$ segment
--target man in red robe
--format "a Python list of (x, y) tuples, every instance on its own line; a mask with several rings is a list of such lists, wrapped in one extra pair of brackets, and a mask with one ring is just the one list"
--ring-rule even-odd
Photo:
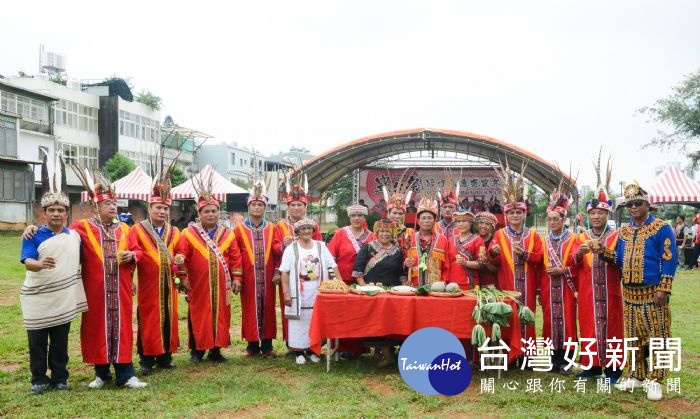
[[(449, 240), (456, 233), (456, 228), (453, 219), (453, 215), (459, 206), (458, 197), (454, 191), (448, 191), (440, 197), (440, 211), (441, 219), (437, 224), (438, 232), (444, 236)], [(457, 195), (459, 192), (459, 186), (457, 186)]]
[(81, 236), (82, 277), (88, 304), (88, 311), (83, 313), (81, 325), (81, 349), (84, 362), (94, 364), (96, 377), (88, 386), (93, 389), (102, 388), (106, 382), (111, 380), (110, 363), (114, 366), (116, 377), (116, 384), (131, 388), (140, 388), (148, 385), (136, 378), (132, 360), (133, 335), (132, 324), (132, 308), (135, 286), (132, 281), (132, 273), (134, 269), (134, 253), (128, 250), (129, 228), (126, 224), (116, 221), (117, 205), (114, 191), (104, 179), (100, 179), (91, 195), (97, 207), (97, 217), (75, 221), (70, 228)]
[[(593, 248), (614, 248), (618, 237), (618, 231), (607, 225), (608, 214), (612, 211), (612, 200), (608, 200), (606, 189), (600, 185), (592, 200), (586, 203), (591, 228), (580, 234), (578, 246), (573, 250), (578, 266), (578, 316), (581, 339), (593, 339), (590, 358), (582, 355), (581, 364), (592, 367), (577, 374), (581, 378), (600, 376), (604, 372), (606, 377), (610, 379), (611, 384), (616, 384), (622, 373), (622, 368), (606, 367), (609, 361), (607, 351), (609, 339), (622, 339), (624, 335), (622, 290), (621, 283), (621, 271), (617, 266), (605, 262), (598, 253), (592, 253)], [(585, 341), (582, 341), (582, 349), (587, 350)]]
[(169, 180), (156, 182), (149, 203), (149, 218), (138, 223), (131, 228), (130, 235), (131, 250), (135, 251), (138, 282), (137, 303), (137, 320), (138, 324), (137, 347), (142, 376), (150, 374), (156, 365), (162, 369), (171, 369), (176, 367), (172, 362), (172, 353), (177, 351), (179, 345), (178, 326), (178, 297), (176, 281), (173, 271), (175, 248), (180, 236), (178, 229), (167, 222), (171, 203), (169, 192)]
[(253, 357), (261, 354), (266, 358), (274, 358), (276, 354), (273, 349), (272, 341), (276, 336), (277, 328), (276, 323), (275, 292), (276, 288), (273, 279), (275, 268), (279, 265), (280, 247), (277, 241), (279, 237), (275, 233), (275, 226), (267, 221), (264, 217), (266, 207), (268, 200), (262, 190), (261, 186), (254, 186), (247, 201), (249, 216), (241, 223), (236, 226), (235, 233), (238, 246), (241, 250), (243, 273), (241, 296), (242, 314), (242, 338), (247, 341), (246, 357)]
[[(503, 228), (495, 232), (488, 252), (488, 256), (491, 263), (499, 268), (498, 275), (498, 288), (502, 290), (514, 290), (521, 293), (519, 300), (529, 308), (534, 314), (536, 309), (536, 300), (538, 288), (538, 277), (543, 257), (543, 246), (542, 241), (535, 229), (525, 227), (524, 222), (527, 206), (523, 200), (514, 201), (503, 206), (508, 224)], [(523, 339), (536, 338), (536, 334), (534, 324), (527, 325), (521, 321), (521, 333)]]
[(420, 286), (448, 279), (449, 271), (449, 261), (446, 257), (448, 242), (447, 238), (435, 230), (435, 224), (438, 214), (437, 201), (427, 198), (422, 198), (419, 204), (417, 213), (419, 228), (411, 237), (410, 246), (405, 256), (405, 265), (409, 270), (409, 276), (408, 280), (412, 286)]
[[(308, 188), (306, 177), (304, 173), (304, 187), (299, 184), (291, 185), (289, 178), (285, 183), (286, 187), (286, 194), (287, 216), (279, 221), (276, 225), (276, 247), (275, 251), (281, 255), (288, 246), (296, 240), (296, 236), (294, 232), (294, 224), (301, 219), (305, 218), (308, 200), (307, 194)], [(288, 329), (288, 322), (284, 315), (284, 298), (281, 287), (279, 287), (279, 298), (281, 310), (281, 319), (283, 331), (283, 338), (287, 343)], [(319, 241), (323, 240), (319, 226), (315, 222), (314, 231), (311, 238)], [(280, 276), (279, 267), (280, 259), (277, 263), (273, 280), (276, 285), (280, 285)]]
[[(564, 342), (577, 342), (576, 321), (576, 267), (572, 251), (578, 244), (578, 238), (564, 228), (564, 220), (569, 204), (569, 198), (565, 193), (555, 192), (552, 196), (552, 200), (547, 209), (547, 221), (549, 233), (544, 240), (544, 268), (541, 272), (540, 283), (540, 293), (543, 312), (543, 329), (542, 336), (551, 340), (553, 351), (551, 359), (553, 371), (563, 374), (569, 374), (568, 363), (565, 359), (566, 347)], [(574, 355), (573, 351), (569, 354)]]
[(187, 295), (189, 304), (188, 317), (189, 345), (192, 362), (200, 362), (208, 349), (207, 358), (213, 362), (226, 362), (227, 358), (221, 353), (221, 349), (230, 346), (229, 332), (231, 312), (231, 292), (238, 293), (241, 288), (242, 265), (240, 252), (233, 231), (223, 226), (218, 225), (219, 217), (219, 202), (207, 191), (198, 191), (199, 198), (197, 204), (200, 221), (189, 225), (182, 233), (177, 245), (177, 254), (182, 256), (184, 263), (179, 270), (187, 273), (187, 279), (182, 280), (183, 289), (188, 290)]

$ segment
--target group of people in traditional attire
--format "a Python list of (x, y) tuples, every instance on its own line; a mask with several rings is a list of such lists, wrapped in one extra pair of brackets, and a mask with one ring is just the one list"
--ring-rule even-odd
[[(286, 180), (287, 216), (275, 225), (264, 218), (268, 201), (263, 183), (251, 177), (247, 217), (232, 230), (219, 224), (219, 202), (213, 193), (211, 179), (193, 179), (199, 218), (180, 231), (169, 223), (171, 170), (161, 165), (154, 182), (147, 219), (129, 227), (117, 219), (115, 189), (104, 177), (73, 166), (96, 207), (96, 215), (65, 227), (69, 201), (55, 180), (53, 189), (48, 184), (41, 202), (48, 223), (40, 228), (30, 226), (25, 232), (21, 258), (27, 270), (21, 301), (29, 342), (33, 392), (67, 388), (67, 340), (70, 322), (81, 312), (81, 349), (84, 362), (95, 365), (95, 377), (88, 387), (98, 389), (112, 379), (111, 364), (119, 387), (140, 388), (148, 385), (137, 377), (133, 364), (132, 302), (137, 295), (137, 348), (141, 375), (174, 368), (172, 355), (180, 345), (178, 330), (178, 291), (186, 294), (188, 339), (191, 362), (226, 362), (222, 349), (230, 346), (231, 295), (240, 294), (242, 310), (242, 337), (246, 342), (244, 357), (274, 358), (273, 340), (277, 337), (277, 298), (282, 309), (283, 338), (296, 363), (319, 362), (319, 354), (310, 351), (309, 327), (320, 282), (338, 278), (346, 283), (420, 286), (440, 281), (457, 284), (462, 291), (490, 285), (520, 293), (519, 301), (534, 313), (539, 299), (544, 321), (541, 336), (551, 341), (553, 370), (568, 374), (564, 343), (581, 337), (593, 339), (591, 367), (578, 374), (582, 377), (605, 376), (621, 390), (632, 389), (649, 379), (647, 394), (650, 400), (660, 400), (664, 370), (650, 369), (645, 355), (650, 337), (671, 337), (668, 301), (677, 260), (673, 229), (651, 215), (648, 194), (635, 182), (625, 188), (626, 205), (631, 215), (630, 225), (618, 231), (607, 225), (613, 205), (602, 182), (587, 207), (591, 228), (577, 235), (563, 226), (574, 189), (559, 187), (552, 193), (547, 212), (548, 234), (544, 237), (525, 225), (528, 207), (523, 175), (504, 168), (500, 171), (506, 227), (496, 230), (497, 218), (490, 212), (473, 213), (459, 206), (459, 185), (421, 198), (416, 211), (417, 229), (406, 228), (403, 221), (412, 194), (409, 186), (399, 181), (392, 191), (384, 190), (388, 218), (375, 222), (371, 232), (366, 225), (368, 207), (356, 204), (346, 208), (351, 224), (336, 231), (328, 246), (321, 239), (318, 223), (305, 217), (308, 187), (304, 174), (295, 184)], [(635, 370), (621, 380), (621, 370), (608, 367), (608, 340), (626, 337), (640, 338)], [(364, 352), (363, 341), (343, 340), (339, 349), (344, 359)], [(379, 368), (394, 364), (390, 342), (379, 339)], [(534, 324), (520, 324), (523, 339), (536, 339)]]

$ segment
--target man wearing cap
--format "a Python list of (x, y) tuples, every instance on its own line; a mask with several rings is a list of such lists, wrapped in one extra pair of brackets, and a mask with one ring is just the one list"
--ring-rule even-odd
[(276, 338), (276, 288), (273, 282), (273, 276), (281, 255), (279, 249), (278, 237), (275, 233), (275, 226), (266, 220), (264, 216), (268, 200), (264, 193), (264, 186), (260, 183), (252, 186), (247, 202), (248, 208), (248, 217), (236, 226), (235, 231), (237, 244), (241, 251), (243, 274), (241, 295), (242, 315), (242, 339), (248, 342), (245, 351), (245, 357), (254, 357), (260, 355), (266, 358), (274, 358), (276, 354), (273, 349), (272, 341)]
[(362, 247), (374, 239), (374, 235), (364, 227), (368, 211), (365, 207), (355, 203), (347, 208), (347, 213), (350, 220), (350, 225), (337, 230), (328, 245), (328, 249), (335, 260), (342, 277), (347, 284), (353, 283), (353, 268), (357, 255)]
[(407, 280), (414, 286), (420, 286), (448, 279), (449, 275), (449, 261), (446, 256), (448, 244), (447, 238), (435, 230), (435, 222), (438, 216), (437, 200), (424, 197), (419, 203), (417, 214), (419, 229), (411, 237), (410, 245), (405, 258), (405, 265), (409, 270), (410, 276)]
[(542, 336), (551, 341), (553, 352), (551, 359), (553, 371), (563, 374), (569, 374), (568, 365), (564, 357), (566, 350), (565, 342), (577, 342), (576, 323), (576, 267), (572, 251), (578, 244), (578, 237), (564, 228), (564, 222), (570, 202), (569, 196), (561, 191), (555, 191), (551, 196), (550, 203), (547, 208), (547, 223), (549, 232), (544, 241), (544, 268), (541, 272), (540, 283), (540, 293), (543, 312), (543, 327)]
[(211, 185), (199, 184), (197, 204), (200, 222), (192, 223), (182, 233), (176, 248), (184, 261), (181, 269), (187, 276), (182, 279), (183, 287), (186, 291), (189, 304), (188, 317), (189, 345), (192, 362), (200, 362), (208, 349), (207, 359), (213, 362), (226, 362), (227, 358), (221, 353), (221, 349), (230, 346), (229, 332), (231, 312), (231, 292), (238, 293), (241, 289), (242, 264), (240, 252), (233, 231), (224, 226), (219, 225), (219, 201), (211, 194)]
[(661, 347), (665, 350), (666, 346), (665, 339), (671, 338), (671, 319), (669, 307), (669, 301), (678, 258), (673, 229), (666, 223), (649, 214), (650, 207), (649, 194), (636, 182), (625, 186), (624, 191), (625, 204), (631, 217), (630, 224), (620, 229), (618, 240), (613, 248), (601, 247), (604, 259), (619, 266), (622, 271), (623, 293), (623, 314), (625, 330), (625, 338), (636, 338), (632, 345), (637, 347), (634, 358), (634, 370), (630, 370), (630, 377), (622, 379), (614, 386), (620, 390), (632, 390), (643, 386), (643, 381), (648, 380), (646, 387), (647, 399), (656, 401), (662, 399), (662, 383), (667, 371), (666, 369), (652, 368), (655, 361), (649, 359), (649, 345), (652, 338), (663, 340)]
[(468, 290), (480, 285), (478, 271), (483, 264), (486, 258), (485, 254), (484, 243), (480, 236), (471, 232), (471, 227), (474, 220), (474, 216), (471, 212), (458, 210), (452, 216), (453, 223), (456, 227), (456, 232), (448, 241), (447, 259), (449, 260), (450, 271), (447, 277), (447, 282), (453, 282), (458, 284), (462, 290)]
[[(621, 280), (621, 271), (617, 266), (605, 262), (599, 253), (593, 253), (590, 249), (604, 247), (613, 249), (618, 238), (618, 231), (607, 224), (608, 215), (612, 210), (612, 200), (608, 199), (606, 188), (600, 185), (591, 200), (586, 203), (591, 228), (580, 234), (578, 246), (573, 250), (578, 268), (578, 319), (583, 348), (592, 353), (590, 357), (582, 356), (581, 364), (590, 368), (579, 373), (578, 376), (583, 378), (599, 376), (603, 374), (610, 379), (611, 384), (616, 384), (622, 372), (621, 365), (615, 368), (607, 366), (611, 360), (608, 356), (609, 339), (620, 339), (624, 336)], [(586, 348), (586, 340), (592, 340), (590, 348)], [(614, 345), (619, 348), (620, 343)]]
[[(297, 184), (292, 185), (289, 179), (285, 178), (287, 212), (287, 216), (279, 221), (276, 225), (276, 252), (282, 254), (287, 247), (296, 240), (297, 237), (294, 231), (294, 224), (305, 217), (308, 200), (308, 182), (305, 174), (303, 174), (304, 186)], [(314, 230), (311, 238), (314, 240), (323, 240), (318, 224), (314, 223)], [(287, 342), (288, 330), (287, 318), (282, 316), (283, 339)], [(273, 279), (277, 285), (280, 280), (279, 265), (277, 265), (276, 271)], [(280, 300), (280, 306), (284, 308), (284, 297), (280, 286), (279, 296)]]
[[(483, 211), (476, 214), (475, 219), (477, 226), (477, 233), (484, 243), (484, 248), (489, 249), (497, 223), (497, 219), (494, 214), (487, 211)], [(487, 257), (480, 266), (478, 273), (481, 286), (497, 285), (497, 278), (498, 268), (491, 263)]]
[(180, 236), (179, 230), (168, 222), (169, 212), (171, 204), (169, 179), (160, 179), (153, 186), (149, 202), (148, 218), (138, 223), (131, 228), (129, 236), (131, 250), (135, 252), (138, 282), (137, 295), (137, 321), (138, 325), (137, 344), (141, 375), (149, 375), (156, 366), (161, 369), (173, 369), (172, 353), (177, 351), (179, 345), (178, 326), (178, 295), (177, 290), (180, 280), (174, 275), (173, 267), (179, 261), (175, 261), (175, 248)]
[[(440, 203), (441, 220), (437, 224), (438, 232), (443, 235), (450, 240), (455, 233), (456, 227), (453, 219), (453, 215), (459, 206), (458, 197), (454, 191), (449, 191), (440, 197)], [(457, 186), (457, 195), (459, 192), (459, 186)]]
[[(498, 275), (498, 288), (502, 290), (514, 290), (521, 293), (520, 300), (535, 314), (536, 304), (538, 273), (543, 257), (543, 247), (542, 240), (535, 229), (526, 227), (524, 222), (527, 209), (527, 205), (521, 195), (517, 198), (511, 194), (511, 200), (504, 205), (507, 225), (495, 233), (488, 252), (487, 252), (490, 262), (499, 268)], [(534, 324), (527, 325), (523, 321), (520, 326), (523, 339), (536, 338)]]
[[(70, 204), (67, 196), (59, 190), (52, 190), (46, 183), (41, 201), (46, 222), (31, 239), (24, 239), (22, 243), (21, 260), (26, 270), (26, 276), (20, 292), (20, 302), (29, 344), (29, 353), (32, 393), (37, 394), (42, 393), (52, 387), (58, 390), (68, 390), (68, 339), (71, 321), (81, 312), (85, 312), (88, 308), (80, 274), (80, 236), (65, 227)], [(48, 170), (45, 156), (42, 169), (48, 182)], [(51, 369), (51, 378), (46, 375), (47, 367)]]

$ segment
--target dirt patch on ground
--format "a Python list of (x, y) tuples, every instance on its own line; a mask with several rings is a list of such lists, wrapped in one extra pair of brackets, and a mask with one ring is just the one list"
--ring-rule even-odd
[(0, 280), (0, 307), (8, 307), (16, 305), (19, 303), (19, 299), (17, 287), (15, 283), (7, 280)]
[(673, 398), (665, 398), (660, 401), (659, 412), (666, 412), (676, 414), (681, 414), (686, 415), (689, 417), (698, 417), (694, 415), (700, 414), (700, 405), (691, 402), (681, 397), (675, 397)]
[(392, 396), (396, 394), (395, 389), (383, 380), (379, 378), (370, 376), (365, 376), (362, 380), (365, 387), (372, 392), (373, 392), (382, 396)]
[(8, 364), (0, 365), (0, 371), (7, 372), (11, 372), (16, 371), (24, 367), (22, 366), (24, 365), (17, 363), (11, 363), (13, 364)]
[(262, 417), (268, 415), (271, 408), (272, 406), (262, 403), (232, 412), (227, 410), (209, 415), (209, 414), (199, 417), (206, 418), (255, 418)]

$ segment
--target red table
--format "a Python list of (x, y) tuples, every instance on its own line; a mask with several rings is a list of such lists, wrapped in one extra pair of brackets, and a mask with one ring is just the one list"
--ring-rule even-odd
[[(353, 293), (343, 294), (327, 294), (319, 293), (316, 300), (310, 326), (311, 350), (320, 356), (322, 339), (377, 337), (392, 335), (407, 336), (417, 330), (427, 327), (439, 327), (449, 331), (459, 339), (470, 339), (475, 322), (472, 318), (472, 311), (476, 304), (476, 299), (465, 296), (453, 298), (426, 296), (400, 296), (384, 293), (374, 296), (358, 295)], [(514, 308), (514, 315), (510, 318), (511, 327), (502, 328), (502, 339), (510, 344), (509, 362), (523, 354), (519, 318), (517, 314), (517, 304), (510, 300), (505, 300)], [(485, 326), (489, 338), (491, 334), (490, 327)]]

